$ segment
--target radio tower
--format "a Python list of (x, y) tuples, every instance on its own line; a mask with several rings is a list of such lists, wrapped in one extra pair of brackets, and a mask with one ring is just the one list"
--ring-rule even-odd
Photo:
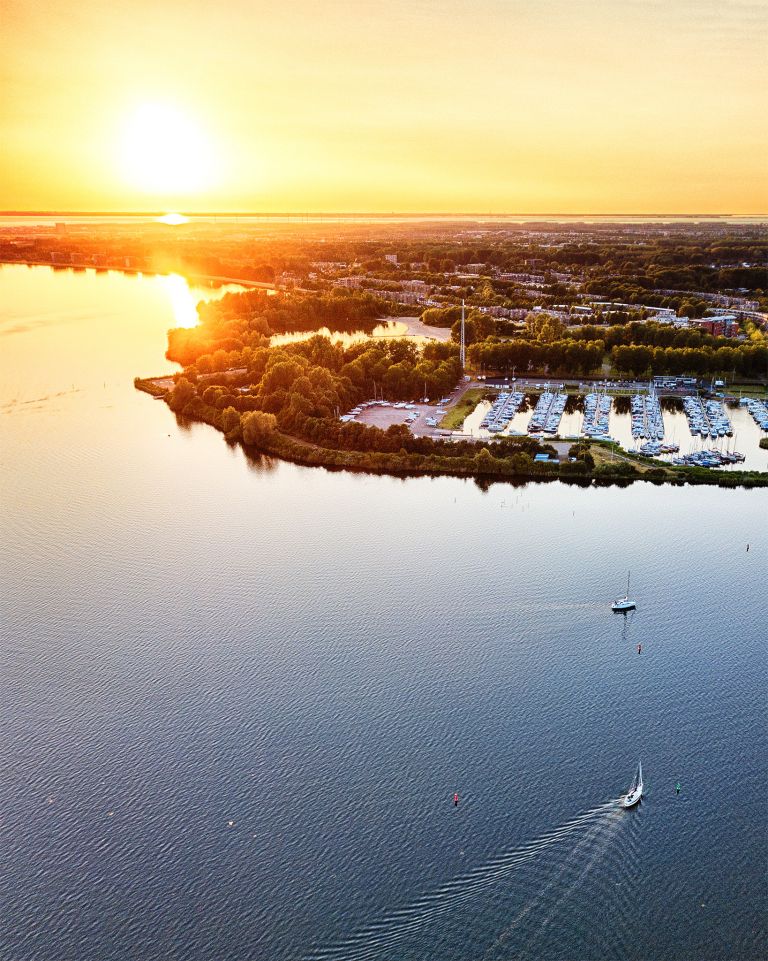
[(460, 342), (460, 361), (463, 374), (466, 359), (465, 342), (465, 303), (462, 299), (461, 323)]

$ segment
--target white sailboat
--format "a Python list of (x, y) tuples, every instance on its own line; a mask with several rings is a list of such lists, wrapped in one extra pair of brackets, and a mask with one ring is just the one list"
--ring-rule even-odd
[(629, 592), (630, 574), (628, 571), (626, 596), (618, 598), (612, 603), (611, 608), (613, 612), (621, 612), (625, 613), (632, 610), (636, 609), (636, 605), (634, 601), (629, 599)]
[(637, 804), (641, 799), (643, 791), (643, 785), (642, 764), (639, 763), (632, 783), (626, 795), (621, 799), (620, 803), (623, 808), (630, 808)]

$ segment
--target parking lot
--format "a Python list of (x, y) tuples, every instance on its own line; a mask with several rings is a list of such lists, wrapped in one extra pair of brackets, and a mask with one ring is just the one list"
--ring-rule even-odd
[(378, 401), (368, 402), (346, 415), (349, 420), (385, 430), (393, 424), (406, 424), (415, 436), (445, 436), (451, 433), (440, 429), (439, 424), (445, 414), (461, 397), (467, 388), (474, 385), (469, 381), (464, 383), (438, 402), (425, 402), (399, 403)]

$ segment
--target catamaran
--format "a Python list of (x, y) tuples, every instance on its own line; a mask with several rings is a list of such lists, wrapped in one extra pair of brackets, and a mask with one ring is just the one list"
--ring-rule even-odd
[(612, 612), (621, 612), (625, 613), (632, 610), (636, 609), (636, 605), (634, 601), (630, 600), (629, 594), (630, 575), (628, 571), (627, 586), (627, 590), (625, 596), (616, 599), (611, 606)]
[(622, 807), (626, 809), (632, 807), (638, 803), (641, 799), (643, 791), (643, 783), (642, 766), (640, 762), (639, 764), (632, 783), (627, 793), (620, 801)]

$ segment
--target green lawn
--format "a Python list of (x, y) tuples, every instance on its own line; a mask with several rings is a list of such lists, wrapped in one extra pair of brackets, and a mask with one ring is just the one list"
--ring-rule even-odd
[(461, 428), (466, 417), (475, 409), (477, 405), (488, 393), (486, 389), (482, 388), (471, 388), (463, 394), (456, 406), (450, 409), (443, 418), (439, 425), (441, 429), (457, 430)]

